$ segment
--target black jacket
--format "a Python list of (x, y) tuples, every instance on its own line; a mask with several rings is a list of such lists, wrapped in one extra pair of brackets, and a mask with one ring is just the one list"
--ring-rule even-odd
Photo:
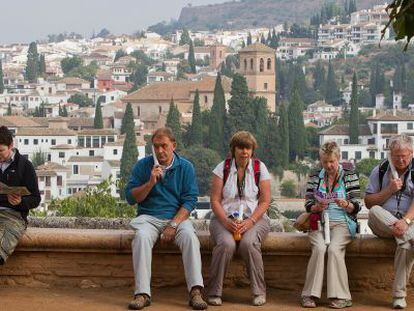
[(33, 166), (31, 162), (22, 156), (20, 154), (16, 148), (13, 162), (12, 162), (3, 173), (0, 169), (0, 181), (9, 186), (24, 186), (32, 193), (27, 196), (23, 196), (20, 204), (15, 206), (12, 205), (8, 202), (7, 195), (0, 195), (0, 206), (11, 208), (20, 212), (23, 218), (27, 223), (27, 217), (29, 210), (35, 208), (40, 204), (41, 198), (39, 190), (37, 177)]

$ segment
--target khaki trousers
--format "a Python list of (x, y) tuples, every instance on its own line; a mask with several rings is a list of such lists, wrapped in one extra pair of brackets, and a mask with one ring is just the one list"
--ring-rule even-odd
[[(394, 267), (395, 277), (393, 285), (393, 297), (406, 297), (406, 289), (407, 281), (410, 276), (414, 261), (414, 251), (409, 241), (413, 237), (414, 231), (413, 225), (411, 225), (406, 233), (400, 238), (395, 238), (397, 245), (394, 260)], [(398, 219), (389, 212), (380, 206), (373, 206), (369, 212), (368, 225), (376, 236), (383, 238), (394, 238), (392, 230), (392, 226)]]
[(302, 292), (302, 296), (311, 296), (320, 298), (323, 284), (325, 255), (326, 251), (328, 253), (327, 268), (327, 294), (328, 298), (351, 299), (348, 281), (348, 277), (345, 259), (346, 246), (351, 242), (351, 237), (347, 223), (343, 222), (336, 222), (330, 221), (330, 235), (331, 241), (329, 246), (325, 245), (323, 232), (319, 231), (310, 231), (309, 237), (312, 248), (312, 253), (308, 264), (305, 284)]
[[(136, 230), (135, 238), (132, 242), (132, 247), (133, 263), (135, 279), (135, 294), (146, 294), (151, 296), (150, 284), (151, 278), (152, 249), (163, 229), (165, 228), (169, 221), (160, 219), (147, 215), (141, 215), (131, 220), (130, 226)], [(175, 242), (181, 250), (184, 269), (188, 290), (189, 291), (195, 286), (199, 286), (203, 287), (203, 281), (201, 269), (201, 264), (200, 243), (190, 220), (185, 220), (178, 225), (175, 238)]]
[(264, 276), (264, 270), (261, 249), (261, 244), (270, 230), (270, 220), (265, 214), (252, 228), (243, 234), (242, 239), (237, 245), (232, 235), (220, 222), (217, 218), (213, 217), (210, 223), (210, 234), (215, 244), (212, 254), (212, 259), (209, 271), (209, 278), (207, 292), (208, 296), (222, 296), (223, 286), (223, 282), (226, 272), (234, 253), (237, 251), (245, 262), (248, 275), (250, 279), (252, 295), (266, 295), (266, 286)]

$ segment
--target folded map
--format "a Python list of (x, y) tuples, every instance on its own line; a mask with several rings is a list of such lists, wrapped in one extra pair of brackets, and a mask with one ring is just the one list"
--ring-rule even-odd
[(23, 196), (26, 196), (31, 194), (29, 190), (26, 187), (22, 186), (9, 186), (5, 184), (0, 182), (0, 194), (5, 195), (11, 194)]

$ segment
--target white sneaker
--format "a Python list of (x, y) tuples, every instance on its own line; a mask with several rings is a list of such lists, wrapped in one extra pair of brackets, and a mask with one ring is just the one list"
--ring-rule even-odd
[(222, 304), (222, 298), (218, 296), (208, 296), (207, 301), (208, 304), (214, 306), (221, 306)]
[(393, 308), (396, 309), (404, 309), (408, 306), (407, 305), (405, 297), (395, 297), (393, 300)]
[(266, 302), (266, 296), (264, 295), (258, 295), (254, 297), (252, 303), (253, 306), (261, 306), (265, 304)]

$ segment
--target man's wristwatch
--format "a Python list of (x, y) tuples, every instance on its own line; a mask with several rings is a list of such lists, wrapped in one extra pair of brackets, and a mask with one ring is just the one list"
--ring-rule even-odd
[(404, 221), (408, 224), (406, 225), (410, 225), (412, 221), (410, 221), (412, 220), (407, 217), (402, 218), (404, 219)]
[(168, 226), (174, 228), (172, 229), (177, 229), (178, 225), (178, 223), (173, 221), (170, 221), (168, 225)]

